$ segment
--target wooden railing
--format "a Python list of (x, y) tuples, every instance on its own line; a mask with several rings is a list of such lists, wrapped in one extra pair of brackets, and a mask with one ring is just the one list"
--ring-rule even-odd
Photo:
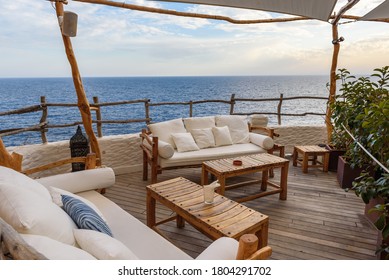
[[(282, 113), (282, 107), (285, 101), (309, 99), (320, 100), (327, 100), (327, 97), (298, 96), (294, 97), (285, 97), (281, 93), (279, 98), (263, 98), (259, 99), (243, 98), (236, 98), (234, 93), (229, 100), (216, 99), (210, 100), (203, 100), (183, 102), (167, 102), (151, 103), (149, 99), (145, 99), (125, 101), (100, 103), (98, 97), (93, 97), (93, 103), (90, 103), (90, 109), (95, 112), (95, 119), (92, 121), (96, 126), (98, 138), (103, 136), (102, 128), (103, 124), (116, 124), (143, 123), (147, 124), (151, 123), (153, 119), (150, 115), (150, 108), (164, 106), (183, 106), (188, 107), (188, 112), (186, 116), (193, 117), (194, 107), (196, 105), (208, 103), (217, 103), (229, 106), (229, 113), (237, 115), (250, 115), (254, 114), (277, 115), (278, 124), (281, 125), (282, 121), (282, 116), (291, 116), (300, 117), (310, 115), (325, 116), (325, 108), (323, 108), (323, 113), (312, 112), (294, 113)], [(60, 124), (52, 124), (48, 122), (48, 111), (50, 107), (78, 107), (76, 103), (47, 103), (45, 96), (42, 96), (39, 105), (35, 105), (19, 109), (4, 112), (0, 112), (0, 117), (18, 114), (24, 114), (42, 111), (39, 123), (28, 127), (18, 128), (12, 128), (0, 130), (0, 137), (17, 134), (29, 131), (40, 131), (42, 143), (48, 143), (46, 134), (49, 129), (69, 127), (76, 126), (82, 124), (81, 120), (76, 122)], [(132, 104), (143, 104), (144, 108), (144, 113), (143, 118), (136, 119), (110, 120), (102, 120), (102, 107), (125, 105), (130, 105)], [(236, 112), (236, 104), (245, 102), (253, 103), (270, 102), (276, 102), (277, 110), (273, 112), (269, 111)]]

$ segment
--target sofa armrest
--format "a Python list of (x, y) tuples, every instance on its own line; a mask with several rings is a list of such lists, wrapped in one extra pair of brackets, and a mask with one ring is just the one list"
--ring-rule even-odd
[(115, 182), (115, 175), (113, 169), (108, 167), (92, 169), (69, 173), (50, 176), (37, 179), (35, 180), (43, 185), (48, 186), (56, 187), (68, 191), (72, 193), (76, 193), (90, 190), (101, 189), (107, 188), (113, 186)]
[(274, 143), (273, 139), (268, 136), (263, 135), (250, 132), (249, 134), (250, 140), (250, 142), (258, 146), (264, 148), (262, 149), (268, 150), (272, 149), (274, 145)]
[(250, 125), (249, 128), (250, 132), (252, 132), (256, 130), (259, 131), (266, 133), (268, 136), (274, 139), (274, 137), (279, 137), (279, 134), (275, 133), (275, 129), (274, 128), (259, 126), (254, 125)]
[[(174, 148), (168, 143), (161, 140), (157, 140), (157, 144), (158, 150), (157, 148), (158, 154), (158, 156), (162, 156), (161, 157), (166, 159), (171, 158), (174, 154)], [(143, 146), (151, 152), (152, 152), (152, 144), (150, 144), (150, 142), (145, 139), (144, 139), (142, 143)], [(148, 136), (146, 137), (150, 138), (152, 137)]]
[(232, 238), (226, 237), (221, 237), (215, 241), (202, 252), (196, 259), (197, 260), (235, 260), (237, 255), (239, 245), (238, 241)]

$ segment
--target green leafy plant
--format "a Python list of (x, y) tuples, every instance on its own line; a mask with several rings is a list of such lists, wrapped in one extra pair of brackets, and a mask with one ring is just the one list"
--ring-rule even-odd
[[(376, 227), (381, 231), (384, 242), (379, 251), (389, 253), (389, 246), (385, 241), (389, 236), (389, 175), (383, 167), (389, 167), (389, 65), (385, 67), (374, 69), (374, 73), (369, 77), (361, 77), (357, 78), (353, 76), (345, 69), (339, 69), (338, 79), (341, 83), (340, 93), (332, 106), (334, 131), (334, 139), (341, 143), (346, 149), (346, 155), (352, 167), (362, 167), (367, 164), (374, 167), (376, 172), (373, 178), (369, 172), (362, 173), (360, 177), (353, 182), (353, 188), (357, 196), (358, 194), (367, 205), (371, 199), (379, 197), (383, 199), (384, 203), (377, 205), (370, 210), (380, 213), (379, 217), (375, 223)], [(362, 145), (380, 164), (377, 164), (368, 153), (361, 148)], [(349, 136), (346, 130), (350, 132), (355, 139), (355, 141)]]

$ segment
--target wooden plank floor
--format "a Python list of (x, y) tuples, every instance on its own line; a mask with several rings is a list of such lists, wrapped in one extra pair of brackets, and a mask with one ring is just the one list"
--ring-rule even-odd
[[(375, 259), (375, 253), (377, 232), (364, 217), (364, 203), (352, 192), (346, 192), (338, 186), (335, 173), (330, 172), (325, 173), (318, 169), (310, 169), (308, 174), (303, 174), (300, 167), (294, 167), (290, 164), (288, 180), (288, 197), (286, 201), (281, 201), (278, 194), (260, 198), (243, 204), (269, 216), (269, 244), (273, 250), (272, 259), (310, 259)], [(106, 196), (143, 222), (146, 223), (146, 195), (145, 186), (150, 183), (143, 181), (141, 172), (116, 176), (116, 185), (106, 190)], [(159, 227), (173, 243), (194, 257), (204, 250), (212, 241), (189, 225), (182, 229), (177, 229), (174, 222), (170, 222)], [(196, 168), (165, 171), (158, 177), (159, 181), (181, 176), (200, 184), (201, 168)], [(259, 190), (259, 185), (252, 185), (226, 191), (226, 196), (233, 199)], [(169, 217), (173, 213), (157, 203), (157, 219)], [(242, 177), (232, 178), (229, 182), (247, 179)], [(280, 170), (275, 170), (275, 181), (279, 178)]]

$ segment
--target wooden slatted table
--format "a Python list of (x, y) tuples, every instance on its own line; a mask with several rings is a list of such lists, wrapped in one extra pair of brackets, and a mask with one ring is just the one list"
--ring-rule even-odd
[[(210, 238), (214, 240), (224, 236), (233, 238), (238, 240), (242, 235), (250, 233), (256, 235), (259, 240), (258, 248), (266, 246), (268, 241), (268, 223), (269, 218), (265, 215), (227, 198), (216, 193), (214, 195), (214, 202), (211, 204), (204, 204), (203, 187), (182, 177), (178, 177), (173, 179), (147, 186), (147, 225), (163, 235), (157, 226), (163, 223), (176, 219), (178, 227), (184, 227), (186, 221), (198, 230)], [(156, 221), (156, 200), (178, 214), (176, 216), (157, 222)]]
[[(326, 172), (328, 171), (329, 159), (329, 151), (326, 149), (316, 145), (309, 146), (295, 146), (293, 154), (293, 165), (296, 166), (301, 163), (302, 167), (303, 173), (307, 173), (309, 167), (319, 168), (323, 168), (323, 171)], [(318, 161), (318, 156), (322, 156), (322, 161)], [(300, 153), (303, 157), (298, 157)], [(309, 162), (313, 162), (310, 166)]]
[[(239, 202), (247, 201), (273, 194), (280, 193), (279, 199), (283, 200), (287, 200), (287, 180), (289, 165), (289, 160), (270, 154), (264, 153), (260, 154), (239, 157), (207, 161), (202, 163), (202, 185), (208, 184), (208, 177), (209, 173), (214, 175), (218, 179), (220, 186), (218, 192), (223, 196), (226, 189), (239, 187), (255, 183), (261, 181), (261, 190), (259, 193), (236, 200)], [(262, 180), (253, 180), (239, 183), (232, 185), (226, 186), (226, 179), (228, 178), (258, 172), (262, 172)], [(268, 180), (269, 175), (269, 171), (277, 168), (281, 168), (280, 184), (276, 184)], [(242, 160), (242, 165), (240, 166), (233, 165), (234, 160)], [(267, 190), (268, 185), (272, 186), (274, 190)]]

